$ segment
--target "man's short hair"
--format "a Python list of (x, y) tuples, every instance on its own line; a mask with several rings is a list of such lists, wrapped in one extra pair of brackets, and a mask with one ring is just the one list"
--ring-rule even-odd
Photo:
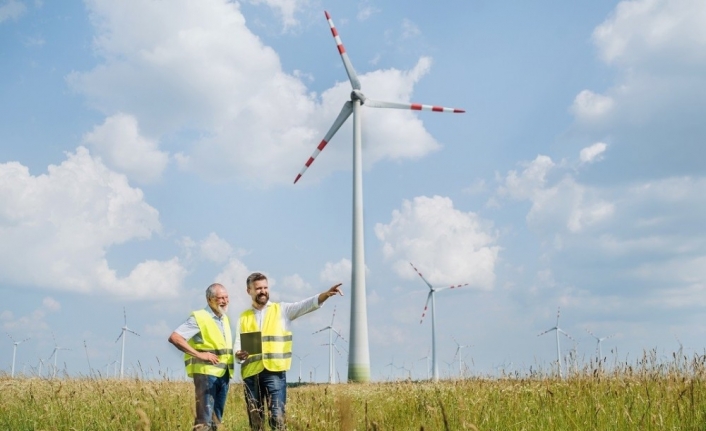
[(246, 284), (248, 288), (256, 281), (263, 280), (267, 280), (267, 278), (264, 274), (257, 272), (250, 274), (247, 278), (247, 282)]
[(216, 296), (215, 291), (216, 287), (224, 287), (219, 283), (214, 283), (210, 285), (209, 285), (207, 289), (206, 290), (206, 298), (209, 300), (215, 297)]

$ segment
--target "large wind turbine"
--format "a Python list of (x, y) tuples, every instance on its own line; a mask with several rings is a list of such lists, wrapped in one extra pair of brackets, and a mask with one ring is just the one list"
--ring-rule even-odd
[(418, 269), (410, 262), (410, 264), (415, 271), (422, 279), (426, 283), (430, 290), (429, 291), (422, 316), (419, 323), (421, 324), (426, 313), (430, 300), (431, 302), (432, 337), (432, 378), (435, 382), (439, 380), (439, 375), (436, 348), (435, 321), (435, 293), (443, 290), (456, 288), (466, 286), (469, 284), (468, 283), (460, 285), (454, 285), (446, 287), (436, 288), (431, 285), (424, 277)]
[(17, 346), (22, 343), (29, 340), (31, 338), (27, 338), (23, 340), (19, 341), (15, 341), (13, 337), (8, 333), (8, 337), (13, 341), (13, 351), (12, 362), (11, 373), (11, 377), (14, 378), (15, 370), (15, 365)]
[(556, 325), (553, 327), (537, 335), (540, 336), (552, 331), (556, 331), (557, 360), (559, 376), (561, 378), (563, 377), (562, 372), (562, 366), (563, 368), (560, 351), (559, 333), (563, 334), (570, 339), (573, 340), (571, 336), (559, 327), (560, 308), (558, 308)]
[(124, 307), (124, 319), (125, 325), (121, 329), (121, 333), (116, 340), (116, 344), (122, 337), (121, 359), (120, 366), (120, 378), (122, 379), (124, 375), (124, 364), (125, 342), (126, 337), (125, 334), (127, 332), (133, 333), (135, 335), (140, 336), (136, 332), (132, 330), (127, 327), (126, 313)]
[(369, 107), (420, 110), (428, 110), (436, 112), (464, 113), (464, 110), (428, 105), (379, 101), (366, 98), (361, 91), (361, 84), (344, 48), (339, 35), (328, 12), (324, 12), (352, 87), (351, 100), (345, 102), (341, 111), (331, 127), (293, 182), (296, 183), (350, 115), (353, 114), (353, 202), (352, 257), (350, 346), (348, 372), (348, 381), (365, 382), (370, 381), (370, 366), (367, 319), (363, 219), (362, 162), (362, 119), (360, 113), (361, 106), (365, 105)]
[(333, 334), (334, 333), (339, 337), (345, 341), (345, 338), (333, 327), (333, 323), (335, 318), (335, 306), (334, 309), (330, 325), (319, 330), (312, 334), (316, 334), (323, 331), (328, 330), (329, 334), (329, 344), (328, 342), (329, 350), (329, 383), (331, 384), (335, 383), (335, 368), (334, 353), (334, 349), (338, 350), (334, 343)]

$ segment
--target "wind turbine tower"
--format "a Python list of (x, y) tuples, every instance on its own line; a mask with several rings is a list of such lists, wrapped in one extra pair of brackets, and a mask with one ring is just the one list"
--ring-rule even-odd
[(464, 113), (464, 110), (412, 103), (387, 102), (368, 99), (361, 91), (361, 84), (354, 69), (329, 13), (324, 12), (352, 87), (351, 100), (345, 102), (341, 111), (319, 145), (295, 179), (295, 184), (309, 167), (350, 115), (353, 114), (353, 198), (352, 257), (350, 346), (348, 370), (348, 380), (355, 382), (366, 382), (370, 380), (370, 361), (368, 337), (365, 270), (363, 212), (362, 149), (362, 117), (360, 111), (361, 106), (365, 105), (369, 107), (414, 110), (427, 110), (438, 112)]
[(125, 308), (124, 309), (124, 320), (125, 324), (121, 329), (121, 333), (116, 340), (116, 344), (122, 337), (121, 359), (120, 366), (120, 378), (122, 379), (124, 375), (124, 361), (125, 347), (125, 343), (126, 337), (124, 333), (129, 332), (135, 335), (140, 336), (136, 332), (128, 328), (127, 324)]
[(573, 341), (574, 339), (567, 333), (559, 327), (560, 308), (558, 308), (556, 325), (553, 327), (537, 335), (539, 336), (543, 335), (549, 332), (554, 331), (556, 332), (557, 359), (559, 377), (563, 379), (562, 370), (562, 366), (563, 368), (561, 357), (560, 348), (559, 333), (561, 333)]
[(13, 341), (13, 352), (12, 361), (11, 374), (11, 378), (14, 378), (15, 372), (15, 368), (16, 356), (17, 346), (22, 343), (29, 340), (31, 338), (26, 338), (23, 340), (19, 341), (15, 341), (13, 337), (8, 333), (8, 337)]
[(333, 327), (333, 323), (335, 318), (335, 313), (336, 309), (334, 308), (331, 323), (330, 325), (319, 330), (312, 334), (316, 334), (323, 331), (328, 330), (329, 334), (329, 344), (328, 342), (329, 350), (329, 383), (331, 384), (335, 383), (335, 366), (334, 349), (338, 350), (334, 343), (333, 334), (334, 333), (339, 337), (345, 341), (345, 338)]
[(429, 287), (429, 291), (422, 316), (419, 323), (421, 324), (426, 313), (430, 301), (431, 303), (432, 337), (432, 380), (436, 383), (439, 379), (439, 374), (437, 358), (435, 322), (435, 293), (443, 290), (457, 288), (467, 286), (468, 283), (460, 285), (454, 285), (446, 287), (437, 288), (432, 286), (424, 277), (420, 271), (410, 262), (412, 267), (427, 285)]

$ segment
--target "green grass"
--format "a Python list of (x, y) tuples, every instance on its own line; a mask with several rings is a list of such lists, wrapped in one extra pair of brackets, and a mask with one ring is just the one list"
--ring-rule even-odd
[[(608, 373), (596, 368), (585, 367), (564, 379), (534, 372), (531, 376), (510, 376), (503, 378), (476, 378), (438, 382), (404, 382), (326, 385), (304, 385), (288, 388), (288, 426), (291, 431), (306, 430), (518, 430), (706, 430), (706, 393), (704, 355), (660, 365), (653, 354), (646, 354), (636, 364), (616, 367)], [(193, 386), (190, 382), (92, 379), (49, 379), (0, 377), (0, 430), (141, 430), (190, 430), (193, 419)], [(241, 384), (233, 384), (230, 391), (224, 422), (227, 431), (248, 429)]]

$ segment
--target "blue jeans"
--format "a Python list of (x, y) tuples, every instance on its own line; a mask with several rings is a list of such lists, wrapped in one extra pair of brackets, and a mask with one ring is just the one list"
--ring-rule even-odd
[(286, 371), (275, 372), (264, 370), (258, 374), (245, 378), (244, 381), (246, 405), (250, 426), (252, 431), (264, 431), (264, 419), (265, 415), (264, 406), (267, 405), (269, 412), (269, 424), (271, 429), (280, 430), (285, 430), (286, 379)]
[(221, 423), (229, 386), (230, 374), (226, 371), (223, 377), (219, 377), (202, 374), (193, 374), (193, 378), (195, 387), (196, 413), (195, 426), (200, 425), (211, 426), (215, 431), (216, 425)]

